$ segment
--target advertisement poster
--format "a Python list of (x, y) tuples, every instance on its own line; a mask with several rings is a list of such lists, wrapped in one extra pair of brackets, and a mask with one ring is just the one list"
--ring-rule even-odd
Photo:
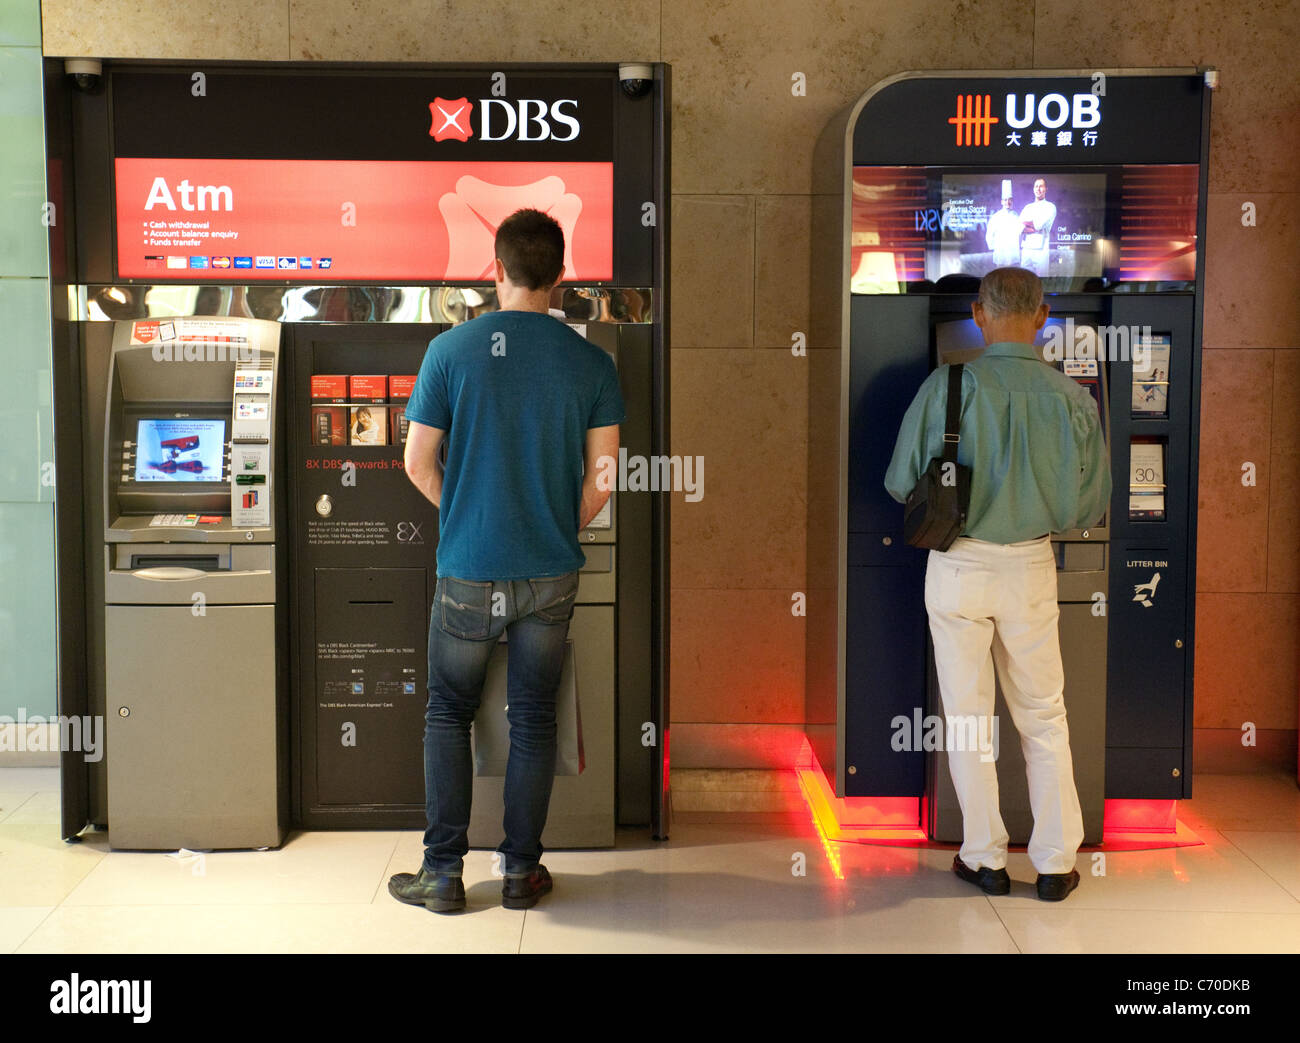
[(566, 233), (565, 281), (594, 282), (613, 278), (613, 164), (608, 162), (490, 162), (117, 158), (114, 165), (119, 277), (132, 278), (257, 281), (491, 281), (495, 230), (508, 215), (525, 206), (539, 209), (555, 218)]
[[(1167, 417), (1171, 346), (1168, 334), (1142, 338), (1139, 346), (1146, 349), (1144, 354), (1136, 353), (1132, 371), (1132, 412), (1134, 416), (1153, 417)], [(1139, 356), (1146, 363), (1140, 367), (1137, 360)]]

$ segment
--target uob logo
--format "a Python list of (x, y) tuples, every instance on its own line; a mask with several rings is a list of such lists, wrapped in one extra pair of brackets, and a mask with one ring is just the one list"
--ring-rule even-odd
[(956, 102), (956, 114), (946, 121), (956, 127), (956, 146), (987, 146), (990, 141), (990, 126), (999, 122), (998, 118), (992, 115), (990, 95), (973, 95), (957, 95)]
[[(1085, 130), (1097, 127), (1101, 121), (1100, 98), (1093, 94), (1074, 94), (1070, 99), (1059, 93), (1050, 93), (1039, 99), (1033, 94), (1008, 94), (1005, 99), (1005, 125), (1014, 130), (1030, 128), (1036, 123), (1044, 129), (1058, 129), (1068, 122), (1072, 128)], [(958, 94), (956, 98), (956, 113), (946, 121), (956, 129), (955, 144), (960, 147), (982, 147), (990, 144), (992, 126), (1001, 122), (992, 112), (991, 95)]]
[[(577, 99), (560, 99), (550, 103), (539, 99), (521, 99), (514, 101), (498, 98), (479, 99), (480, 125), (479, 141), (488, 142), (501, 141), (513, 138), (523, 142), (555, 141), (566, 142), (576, 140), (581, 130), (576, 114)], [(432, 119), (429, 134), (436, 141), (450, 140), (467, 141), (475, 135), (472, 117), (474, 105), (466, 98), (451, 100), (437, 98), (429, 104)]]

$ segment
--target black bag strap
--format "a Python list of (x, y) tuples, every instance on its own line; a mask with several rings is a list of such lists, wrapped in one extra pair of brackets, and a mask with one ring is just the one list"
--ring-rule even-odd
[(949, 374), (945, 432), (942, 458), (946, 462), (956, 462), (958, 445), (960, 441), (960, 416), (962, 392), (962, 382), (963, 364), (957, 364), (949, 366)]

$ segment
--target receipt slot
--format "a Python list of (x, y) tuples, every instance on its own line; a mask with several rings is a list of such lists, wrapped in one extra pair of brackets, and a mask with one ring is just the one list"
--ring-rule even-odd
[(104, 445), (104, 646), (109, 841), (115, 849), (200, 849), (276, 847), (282, 842), (287, 824), (286, 693), (283, 654), (283, 563), (276, 558), (283, 513), (277, 496), (279, 324), (271, 321), (233, 318), (179, 318), (116, 323), (109, 362)]

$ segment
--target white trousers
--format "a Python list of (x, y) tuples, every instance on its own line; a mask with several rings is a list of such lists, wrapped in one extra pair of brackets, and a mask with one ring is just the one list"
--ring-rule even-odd
[[(946, 552), (930, 551), (927, 565), (925, 595), (943, 707), (946, 717), (993, 716), (995, 709), (994, 666), (1023, 750), (1034, 826), (1027, 850), (1038, 873), (1065, 873), (1073, 869), (1083, 834), (1082, 816), (1074, 781), (1063, 694), (1064, 676), (1059, 642), (1056, 570), (1049, 537), (1004, 546), (962, 537)], [(948, 752), (950, 772), (963, 815), (964, 839), (959, 856), (970, 869), (1006, 867), (1008, 836), (999, 811), (996, 764), (976, 748)]]

